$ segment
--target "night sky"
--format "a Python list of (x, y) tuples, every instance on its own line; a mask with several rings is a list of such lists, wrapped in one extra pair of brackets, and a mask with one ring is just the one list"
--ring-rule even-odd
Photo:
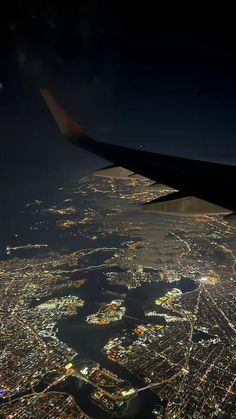
[(83, 175), (105, 163), (85, 152), (74, 148), (62, 139), (38, 91), (39, 86), (48, 87), (55, 97), (81, 124), (89, 134), (97, 139), (135, 147), (143, 146), (147, 150), (209, 160), (236, 163), (236, 56), (234, 12), (212, 2), (189, 1), (185, 2), (154, 2), (159, 5), (156, 10), (151, 2), (137, 2), (71, 1), (49, 1), (8, 1), (1, 15), (0, 86), (0, 124), (1, 168), (5, 177), (13, 172), (20, 176), (28, 170), (40, 170), (44, 177), (52, 168), (67, 170), (76, 166)]

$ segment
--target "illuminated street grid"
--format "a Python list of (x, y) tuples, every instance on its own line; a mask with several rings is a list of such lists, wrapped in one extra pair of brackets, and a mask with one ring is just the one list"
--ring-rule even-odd
[(204, 278), (198, 290), (178, 296), (165, 305), (182, 318), (182, 322), (176, 321), (159, 329), (154, 325), (147, 324), (114, 339), (110, 340), (104, 348), (110, 359), (119, 363), (144, 380), (147, 384), (141, 391), (150, 388), (158, 393), (162, 399), (168, 401), (167, 406), (157, 413), (157, 416), (161, 414), (165, 417), (211, 417), (219, 415), (223, 417), (230, 417), (230, 413), (234, 411), (236, 399), (236, 356), (235, 352), (236, 334), (235, 325), (236, 315), (235, 306), (236, 300), (235, 285), (231, 282), (217, 285), (207, 284)]
[(29, 417), (37, 419), (52, 419), (56, 418), (65, 419), (90, 419), (75, 403), (72, 397), (67, 394), (56, 392), (49, 392), (51, 393), (46, 393), (40, 396), (28, 396), (22, 397), (18, 400), (9, 405), (9, 404), (2, 407), (2, 414), (6, 415), (6, 417), (29, 418)]
[[(42, 305), (37, 302), (40, 298), (48, 296), (56, 290), (61, 290), (65, 287), (80, 287), (85, 283), (85, 279), (65, 280), (65, 276), (77, 272), (78, 259), (84, 255), (84, 250), (61, 257), (54, 257), (39, 259), (12, 259), (0, 262), (0, 279), (2, 299), (0, 309), (1, 331), (1, 354), (0, 358), (2, 367), (1, 386), (4, 398), (26, 389), (34, 387), (43, 376), (52, 370), (63, 371), (64, 367), (76, 353), (57, 338), (55, 331), (56, 324), (60, 318), (76, 314), (77, 307), (83, 306), (84, 301), (74, 296), (68, 296), (57, 299), (45, 300)], [(33, 307), (31, 301), (35, 301)]]
[[(166, 192), (149, 188), (150, 182), (136, 177), (125, 180), (85, 178), (81, 180), (74, 179), (71, 188), (58, 188), (62, 198), (58, 205), (45, 207), (40, 199), (26, 205), (21, 214), (33, 214), (39, 219), (28, 226), (36, 235), (53, 223), (61, 238), (80, 239), (84, 237), (95, 242), (92, 247), (77, 251), (51, 254), (47, 243), (30, 243), (6, 246), (7, 259), (0, 262), (0, 290), (1, 294), (0, 317), (1, 372), (0, 381), (1, 413), (6, 416), (27, 418), (36, 417), (55, 417), (55, 408), (59, 417), (86, 417), (69, 394), (53, 392), (52, 387), (72, 375), (96, 387), (91, 394), (91, 400), (105, 410), (114, 413), (116, 404), (151, 388), (166, 402), (154, 410), (154, 416), (166, 418), (181, 417), (229, 417), (236, 407), (235, 392), (236, 371), (235, 358), (235, 309), (236, 247), (235, 228), (220, 219), (212, 217), (202, 217), (187, 219), (149, 214), (140, 210), (140, 203), (155, 198)], [(143, 387), (134, 390), (129, 384), (123, 397), (114, 384), (115, 399), (103, 386), (102, 381), (96, 384), (94, 376), (88, 377), (75, 365), (79, 355), (57, 338), (56, 326), (59, 319), (75, 314), (87, 302), (73, 295), (55, 298), (52, 293), (84, 286), (86, 272), (106, 269), (108, 284), (124, 285), (129, 289), (136, 288), (145, 283), (164, 281), (171, 283), (184, 277), (193, 279), (198, 287), (195, 291), (184, 293), (176, 292), (158, 305), (156, 296), (144, 312), (147, 321), (143, 323), (137, 319), (137, 326), (132, 330), (123, 331), (121, 335), (110, 339), (105, 348), (108, 357), (114, 362), (118, 362), (144, 381)], [(119, 246), (98, 246), (96, 240), (118, 235), (123, 240)], [(46, 376), (48, 384), (45, 390), (38, 392), (35, 387)], [(103, 255), (104, 262), (93, 262), (99, 255)], [(20, 257), (20, 251), (28, 252), (29, 257)], [(16, 401), (9, 403), (11, 396), (17, 397)], [(40, 256), (30, 254), (38, 251), (42, 252)], [(104, 367), (98, 366), (98, 370), (101, 375)], [(86, 207), (81, 208), (82, 197)]]

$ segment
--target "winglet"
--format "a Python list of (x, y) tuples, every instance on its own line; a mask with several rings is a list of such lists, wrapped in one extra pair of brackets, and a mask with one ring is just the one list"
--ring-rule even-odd
[(68, 139), (70, 141), (74, 136), (83, 138), (85, 135), (83, 130), (78, 123), (73, 120), (69, 115), (69, 114), (62, 109), (55, 101), (46, 88), (42, 88), (41, 87), (40, 92), (46, 103), (59, 128), (64, 137)]

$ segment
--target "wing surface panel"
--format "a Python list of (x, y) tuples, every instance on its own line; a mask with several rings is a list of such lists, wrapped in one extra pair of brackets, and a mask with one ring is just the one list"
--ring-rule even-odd
[[(111, 162), (117, 167), (121, 167), (129, 171), (131, 176), (138, 174), (174, 189), (180, 191), (183, 197), (194, 197), (203, 200), (230, 211), (236, 211), (236, 200), (235, 196), (236, 186), (236, 168), (235, 166), (165, 155), (116, 145), (95, 140), (86, 135), (81, 126), (72, 119), (55, 101), (46, 89), (41, 89), (41, 93), (51, 112), (62, 134), (68, 141), (74, 145), (87, 150)], [(187, 207), (187, 203), (192, 202), (192, 198), (187, 201), (180, 201)], [(195, 200), (195, 206), (198, 204)]]

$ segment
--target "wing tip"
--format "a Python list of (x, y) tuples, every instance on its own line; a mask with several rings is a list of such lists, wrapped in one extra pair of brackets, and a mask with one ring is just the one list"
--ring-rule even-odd
[(84, 137), (85, 135), (83, 130), (79, 124), (73, 120), (70, 116), (54, 99), (46, 87), (41, 87), (39, 90), (41, 95), (43, 98), (53, 117), (57, 124), (60, 131), (65, 138), (69, 140), (76, 135), (78, 137)]

